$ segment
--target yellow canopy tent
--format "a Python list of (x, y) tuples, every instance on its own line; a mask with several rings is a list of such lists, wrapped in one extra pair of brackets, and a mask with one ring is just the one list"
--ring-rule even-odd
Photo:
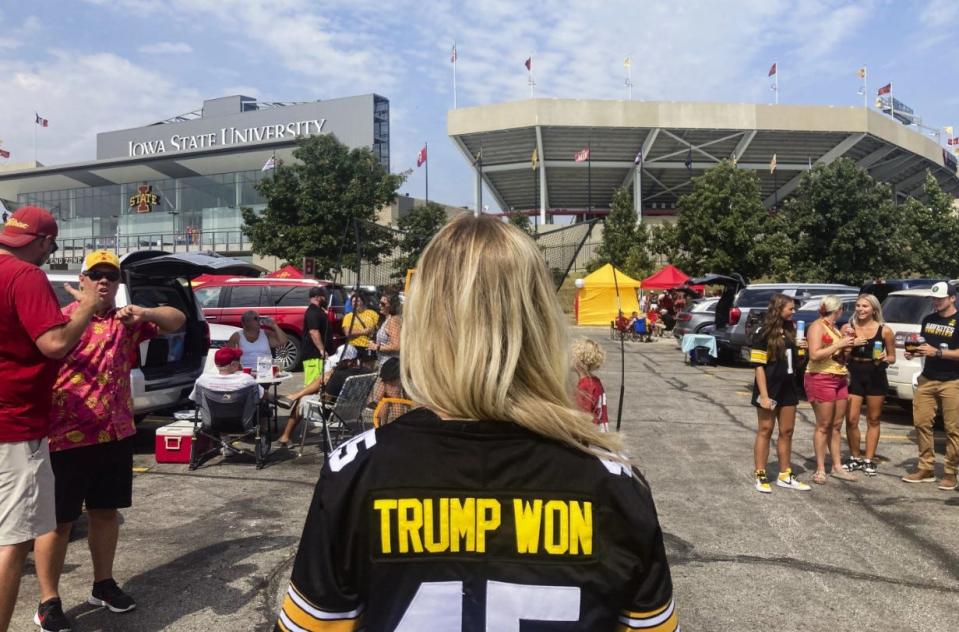
[(578, 325), (607, 325), (616, 318), (618, 306), (616, 287), (618, 283), (620, 299), (624, 315), (628, 318), (634, 311), (639, 312), (639, 305), (636, 291), (640, 288), (641, 282), (631, 278), (617, 269), (615, 273), (615, 285), (613, 274), (614, 267), (610, 264), (606, 264), (581, 280), (582, 284), (577, 283), (577, 290), (575, 310)]

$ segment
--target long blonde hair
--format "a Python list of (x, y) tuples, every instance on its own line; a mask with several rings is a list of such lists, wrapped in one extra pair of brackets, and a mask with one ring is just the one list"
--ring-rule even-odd
[(536, 433), (590, 453), (590, 447), (619, 452), (621, 445), (617, 435), (599, 432), (590, 415), (577, 410), (570, 401), (569, 349), (565, 321), (541, 252), (524, 232), (490, 217), (461, 216), (444, 226), (423, 251), (405, 306), (405, 321), (401, 333), (401, 376), (403, 387), (413, 400), (451, 418), (512, 421)]

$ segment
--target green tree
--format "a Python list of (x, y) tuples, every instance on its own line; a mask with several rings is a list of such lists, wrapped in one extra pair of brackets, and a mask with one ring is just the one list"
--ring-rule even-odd
[(604, 222), (603, 228), (602, 241), (597, 251), (597, 257), (595, 263), (597, 268), (606, 263), (612, 263), (618, 267), (623, 267), (637, 239), (637, 220), (633, 206), (632, 193), (623, 186), (614, 191), (609, 213)]
[(448, 218), (445, 207), (432, 201), (422, 205), (416, 205), (405, 215), (400, 218), (398, 224), (400, 230), (404, 233), (397, 246), (401, 256), (395, 261), (395, 272), (398, 277), (404, 276), (407, 270), (415, 267), (420, 255), (432, 238), (447, 221)]
[(678, 266), (682, 268), (686, 265), (683, 256), (683, 251), (678, 226), (672, 223), (664, 223), (649, 228), (649, 248), (652, 253), (661, 257), (667, 262)]
[[(244, 223), (243, 232), (250, 238), (253, 252), (260, 255), (271, 255), (290, 262), (298, 262), (305, 256), (315, 256), (318, 275), (331, 276), (338, 262), (349, 269), (356, 266), (357, 247), (353, 222), (360, 219), (360, 252), (363, 259), (375, 264), (392, 250), (393, 238), (389, 231), (372, 228), (378, 209), (394, 200), (404, 176), (388, 173), (369, 148), (350, 149), (330, 134), (303, 138), (293, 152), (296, 162), (289, 164), (278, 163), (272, 174), (257, 182), (256, 188), (267, 200), (267, 207), (260, 214), (248, 208), (242, 209)], [(342, 251), (343, 262), (336, 261)]]
[(956, 278), (959, 274), (959, 250), (956, 246), (956, 241), (959, 236), (959, 217), (953, 204), (953, 197), (943, 191), (937, 179), (927, 172), (923, 188), (922, 200), (910, 197), (902, 206), (904, 228), (903, 232), (909, 255), (908, 271), (925, 276)]
[(771, 263), (769, 249), (757, 247), (766, 239), (782, 229), (782, 223), (774, 219), (763, 205), (758, 176), (751, 170), (738, 169), (731, 161), (723, 161), (694, 179), (692, 191), (680, 198), (678, 203), (679, 215), (676, 227), (682, 250), (677, 262), (687, 273), (695, 276), (708, 272), (726, 273), (737, 272), (749, 279), (769, 274)]
[(785, 202), (783, 215), (788, 225), (794, 248), (792, 267), (797, 280), (846, 283), (858, 285), (868, 278), (900, 276), (910, 266), (909, 242), (904, 232), (904, 213), (892, 200), (891, 190), (887, 185), (877, 182), (852, 160), (843, 158), (827, 165), (818, 165), (804, 173), (794, 194)]
[(527, 215), (521, 212), (510, 212), (508, 216), (508, 222), (512, 225), (518, 228), (532, 237), (535, 233), (531, 220)]

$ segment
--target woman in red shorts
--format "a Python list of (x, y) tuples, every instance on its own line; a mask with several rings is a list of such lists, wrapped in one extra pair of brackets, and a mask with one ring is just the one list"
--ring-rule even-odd
[(861, 341), (850, 337), (843, 336), (836, 327), (835, 323), (842, 310), (842, 302), (835, 296), (823, 296), (819, 309), (820, 318), (813, 322), (807, 333), (809, 352), (809, 361), (804, 379), (804, 386), (808, 401), (812, 404), (816, 419), (816, 429), (814, 435), (814, 448), (816, 460), (816, 471), (812, 477), (813, 483), (822, 484), (826, 483), (825, 454), (828, 445), (833, 464), (831, 476), (845, 480), (857, 480), (855, 476), (841, 468), (840, 434), (848, 400), (846, 358), (848, 350)]

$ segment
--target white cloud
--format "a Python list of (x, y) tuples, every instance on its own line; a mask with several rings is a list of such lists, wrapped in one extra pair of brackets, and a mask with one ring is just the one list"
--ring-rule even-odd
[(167, 54), (184, 54), (193, 52), (193, 48), (186, 42), (158, 42), (156, 43), (143, 45), (138, 48), (139, 53), (160, 55)]
[[(49, 127), (37, 130), (37, 158), (46, 165), (92, 159), (95, 155), (95, 137), (97, 132), (138, 126), (166, 118), (175, 113), (195, 109), (202, 98), (195, 90), (177, 84), (175, 80), (111, 53), (80, 55), (65, 51), (54, 51), (48, 60), (37, 62), (0, 58), (0, 85), (4, 85), (4, 108), (0, 109), (0, 129), (5, 130), (4, 148), (12, 152), (11, 163), (33, 159), (34, 112), (49, 120)], [(118, 90), (116, 84), (125, 77), (134, 85), (149, 86), (149, 90)]]

